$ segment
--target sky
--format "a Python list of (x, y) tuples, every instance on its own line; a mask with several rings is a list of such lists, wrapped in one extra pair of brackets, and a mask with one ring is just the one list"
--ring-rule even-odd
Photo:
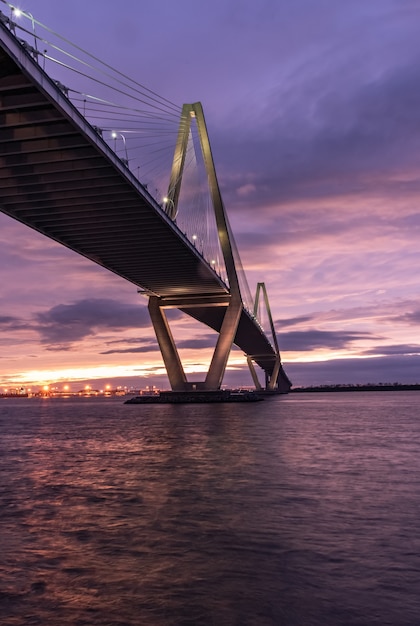
[[(104, 0), (64, 3), (47, 0), (22, 0), (20, 7), (41, 22), (175, 103), (202, 101), (223, 197), (252, 292), (260, 280), (266, 283), (285, 369), (295, 386), (342, 383), (420, 382), (420, 74), (419, 0), (316, 0), (258, 0), (129, 0), (120, 5)], [(30, 385), (69, 381), (167, 387), (167, 380), (147, 312), (147, 302), (132, 285), (0, 213), (0, 385)], [(215, 340), (209, 331), (180, 316), (172, 322), (190, 380), (201, 380)], [(229, 385), (252, 384), (242, 353), (234, 350), (225, 379)]]

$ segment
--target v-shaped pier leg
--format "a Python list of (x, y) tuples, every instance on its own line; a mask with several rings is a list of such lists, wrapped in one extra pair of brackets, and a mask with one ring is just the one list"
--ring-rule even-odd
[(257, 375), (251, 356), (247, 355), (247, 363), (254, 383), (256, 390), (261, 390), (262, 388)]
[[(187, 381), (180, 357), (164, 311), (165, 301), (156, 296), (150, 296), (148, 305), (149, 311), (171, 387), (173, 391), (203, 390), (214, 391), (220, 389), (231, 349), (234, 341), (242, 311), (242, 300), (232, 298), (227, 306), (217, 342), (207, 375), (204, 381), (192, 383)], [(213, 303), (217, 307), (217, 302)]]
[(167, 373), (171, 387), (173, 391), (182, 391), (187, 389), (188, 385), (184, 370), (163, 308), (159, 305), (159, 299), (156, 295), (149, 298), (149, 303), (148, 307), (150, 315)]
[(222, 383), (223, 378), (231, 349), (234, 341), (242, 311), (242, 301), (233, 298), (226, 311), (214, 353), (206, 378), (204, 386), (207, 389), (219, 389)]

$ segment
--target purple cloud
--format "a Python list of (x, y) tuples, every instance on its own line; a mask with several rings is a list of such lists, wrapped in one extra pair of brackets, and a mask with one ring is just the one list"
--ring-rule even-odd
[(292, 331), (284, 332), (279, 335), (279, 341), (281, 350), (286, 352), (293, 351), (309, 351), (317, 349), (341, 349), (347, 347), (352, 343), (357, 341), (369, 339), (379, 339), (379, 337), (375, 337), (369, 332), (353, 332), (331, 331), (308, 330), (306, 331)]
[(79, 341), (100, 330), (107, 330), (134, 329), (149, 326), (150, 320), (147, 309), (144, 307), (123, 303), (116, 300), (92, 298), (82, 300), (69, 305), (61, 304), (53, 307), (47, 311), (35, 315), (38, 324), (37, 329), (41, 336), (41, 342), (45, 344), (61, 346)]

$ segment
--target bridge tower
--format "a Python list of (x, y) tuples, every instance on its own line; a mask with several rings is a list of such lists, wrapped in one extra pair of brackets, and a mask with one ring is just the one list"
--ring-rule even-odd
[[(182, 297), (170, 300), (156, 296), (149, 296), (149, 311), (171, 386), (173, 391), (187, 391), (192, 389), (215, 390), (220, 388), (243, 309), (243, 303), (228, 223), (216, 173), (202, 106), (200, 103), (184, 104), (182, 111), (181, 120), (174, 155), (168, 191), (164, 210), (172, 220), (176, 219), (191, 123), (194, 119), (197, 126), (200, 145), (206, 171), (219, 239), (230, 289), (226, 297), (205, 295), (198, 298)], [(217, 342), (205, 380), (197, 383), (188, 383), (182, 364), (165, 312), (171, 306), (184, 310), (193, 307), (221, 306), (226, 308)], [(270, 375), (266, 370), (265, 389), (272, 391), (278, 390), (289, 391), (290, 383), (282, 368), (279, 351), (266, 290), (264, 283), (259, 282), (254, 307), (254, 314), (256, 318), (259, 305), (260, 293), (264, 294), (264, 300), (269, 316), (274, 348), (276, 353), (274, 365)], [(261, 389), (255, 369), (253, 360), (258, 359), (258, 355), (247, 355), (247, 361), (256, 388)]]
[[(276, 355), (274, 365), (271, 372), (265, 371), (265, 389), (272, 392), (277, 391), (281, 393), (288, 393), (292, 384), (283, 369), (281, 361), (281, 357), (270, 306), (266, 287), (264, 282), (258, 282), (254, 303), (254, 317), (258, 319), (258, 313), (260, 306), (261, 295), (263, 295), (264, 303), (268, 318), (272, 340)], [(262, 389), (255, 370), (254, 361), (259, 355), (247, 355), (247, 361), (256, 389)]]
[(185, 391), (193, 389), (216, 390), (220, 388), (243, 308), (239, 284), (224, 206), (217, 178), (202, 106), (200, 103), (183, 104), (179, 130), (174, 155), (166, 203), (166, 212), (174, 221), (177, 214), (180, 191), (191, 124), (192, 120), (196, 121), (200, 144), (209, 184), (219, 238), (231, 292), (224, 298), (203, 295), (201, 298), (177, 298), (176, 307), (182, 310), (191, 307), (225, 306), (226, 309), (217, 342), (205, 380), (197, 383), (188, 383), (164, 310), (168, 306), (164, 299), (154, 296), (149, 296), (149, 311), (171, 386), (174, 391)]

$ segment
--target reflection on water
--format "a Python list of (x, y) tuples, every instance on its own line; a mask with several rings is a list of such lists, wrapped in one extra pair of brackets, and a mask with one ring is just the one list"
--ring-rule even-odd
[(289, 395), (250, 405), (189, 406), (125, 405), (117, 398), (0, 400), (0, 621), (1, 625), (138, 626), (193, 625), (364, 625), (418, 626), (419, 618), (420, 539), (417, 528), (420, 511), (420, 424), (418, 420), (419, 392), (354, 393)]

